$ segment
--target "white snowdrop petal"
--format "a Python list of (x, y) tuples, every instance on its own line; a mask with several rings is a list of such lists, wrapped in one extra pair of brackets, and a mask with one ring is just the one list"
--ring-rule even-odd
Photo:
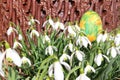
[(83, 56), (80, 52), (76, 52), (76, 56), (79, 61), (82, 61), (83, 60)]
[(10, 48), (6, 50), (6, 58), (10, 58), (13, 62), (15, 64), (19, 67), (20, 67), (22, 62), (21, 63), (21, 59), (17, 52), (13, 49)]
[(34, 34), (36, 36), (39, 37), (39, 32), (33, 29), (30, 34), (31, 39)]
[(54, 66), (55, 65), (51, 64), (48, 70), (48, 74), (51, 78), (53, 76), (53, 72)]
[(78, 29), (78, 32), (80, 32), (80, 28), (76, 23), (75, 27), (77, 31)]
[(11, 56), (13, 57), (11, 57), (15, 65), (16, 64), (19, 68), (21, 65), (21, 59), (17, 52), (14, 50), (11, 51), (13, 52)]
[(49, 46), (48, 49), (49, 55), (53, 55), (53, 50), (52, 46)]
[(58, 21), (54, 23), (55, 27), (55, 30), (57, 30), (60, 25), (60, 22)]
[(60, 29), (64, 30), (64, 24), (62, 23), (60, 23)]
[(102, 40), (104, 43), (107, 38), (107, 34), (105, 33), (102, 38)]
[(35, 19), (33, 20), (38, 23), (39, 24), (40, 24), (39, 20)]
[(5, 56), (5, 53), (0, 52), (0, 74), (3, 78), (5, 76), (4, 73), (4, 72), (2, 68), (2, 62)]
[(102, 62), (102, 58), (103, 60), (102, 55), (103, 54), (99, 54), (97, 55), (96, 55), (94, 60), (98, 67), (99, 66), (100, 66)]
[(76, 35), (76, 34), (70, 25), (69, 27), (68, 25), (68, 30), (69, 34), (73, 36), (74, 38)]
[(53, 46), (51, 47), (56, 51), (57, 51), (57, 47)]
[(95, 69), (91, 66), (90, 65), (90, 69), (95, 73)]
[(9, 27), (7, 31), (7, 35), (9, 36), (13, 31), (13, 28), (11, 27)]
[(102, 38), (102, 34), (99, 34), (97, 37), (97, 43), (99, 43), (100, 42)]
[(13, 45), (13, 47), (14, 49), (18, 47), (19, 45), (22, 49), (22, 44), (18, 43), (20, 42), (15, 41)]
[[(63, 73), (61, 64), (58, 62), (58, 61), (54, 63), (54, 76), (55, 80), (64, 80), (64, 74)], [(59, 73), (59, 74), (58, 75), (58, 73)]]
[(89, 78), (83, 73), (84, 74), (80, 74), (76, 79), (77, 80), (90, 80), (90, 78)]
[(45, 50), (45, 55), (49, 54), (48, 53), (48, 46)]
[(69, 64), (65, 62), (61, 62), (61, 63), (69, 72), (71, 69), (71, 68)]
[(95, 73), (95, 70), (92, 66), (88, 65), (85, 67), (84, 73), (87, 74), (87, 72), (91, 70)]
[(111, 49), (111, 55), (114, 59), (117, 55), (117, 53), (115, 48), (113, 46)]
[(26, 58), (27, 57), (22, 57), (21, 62), (22, 60), (22, 63), (26, 62), (25, 63), (27, 62), (31, 67), (31, 63), (30, 59)]
[(42, 27), (46, 27), (45, 26), (48, 22), (48, 20), (47, 20), (43, 23)]
[(85, 39), (84, 37), (81, 37), (83, 45), (83, 46), (87, 48), (88, 43)]
[(68, 59), (70, 60), (70, 56), (64, 53), (64, 55), (63, 53), (61, 57), (60, 58), (60, 62), (62, 62), (67, 59)]
[(103, 55), (104, 58), (109, 62), (110, 62), (109, 58), (105, 55)]
[(110, 47), (107, 51), (107, 55), (109, 55), (111, 49)]
[(72, 66), (73, 55), (74, 57), (75, 53), (71, 53), (73, 54), (70, 56), (70, 63)]
[(21, 34), (18, 35), (18, 40), (22, 40), (23, 38)]
[(45, 41), (50, 42), (50, 38), (46, 35), (45, 36)]
[(74, 44), (70, 43), (69, 43), (68, 47), (69, 45), (69, 49), (72, 53), (73, 51), (73, 45)]

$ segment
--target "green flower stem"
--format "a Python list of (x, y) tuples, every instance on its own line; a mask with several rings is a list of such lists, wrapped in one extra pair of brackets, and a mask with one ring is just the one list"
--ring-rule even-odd
[[(49, 57), (42, 61), (42, 63), (39, 68), (36, 79), (37, 80), (43, 80), (42, 77), (43, 79), (43, 75), (46, 70), (47, 67), (48, 69), (48, 65), (51, 60), (57, 60), (57, 56), (56, 56), (52, 55), (54, 56), (49, 56)], [(43, 71), (41, 74), (42, 69)], [(39, 78), (40, 75), (40, 79)], [(46, 66), (46, 64), (47, 64), (47, 65)], [(44, 69), (45, 69), (45, 70), (44, 71)]]
[(69, 72), (65, 79), (66, 80), (71, 80), (69, 78), (71, 74), (75, 72), (76, 70), (80, 69), (80, 66), (77, 66), (75, 67), (71, 70)]

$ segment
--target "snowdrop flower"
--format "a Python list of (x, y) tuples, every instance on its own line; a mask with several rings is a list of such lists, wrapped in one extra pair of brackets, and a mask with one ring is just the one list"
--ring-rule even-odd
[(14, 28), (10, 26), (7, 31), (7, 34), (8, 36), (11, 35), (11, 34), (14, 30), (17, 34), (19, 32)]
[(54, 24), (54, 21), (50, 18), (44, 22), (42, 27), (46, 27), (44, 26), (48, 23), (53, 27), (54, 31), (56, 28)]
[(11, 27), (9, 27), (8, 31), (7, 29), (7, 33), (8, 37), (13, 31), (13, 28)]
[(76, 79), (77, 80), (90, 80), (90, 78), (85, 75), (87, 74), (83, 73), (79, 75)]
[(43, 43), (48, 42), (49, 44), (51, 40), (50, 39), (48, 35), (44, 35), (46, 36), (43, 36)]
[(69, 60), (70, 60), (70, 56), (67, 54), (65, 53), (64, 52), (60, 58), (60, 62), (64, 62), (63, 61), (68, 59)]
[(33, 29), (30, 34), (31, 39), (34, 34), (36, 36), (39, 37), (39, 32)]
[(91, 46), (92, 45), (88, 38), (84, 36), (78, 36), (77, 40), (76, 41), (76, 45), (78, 45), (83, 46), (87, 48), (88, 44)]
[(113, 59), (114, 58), (118, 55), (116, 54), (120, 54), (119, 48), (112, 46), (112, 47), (108, 49), (107, 54), (108, 56), (110, 52), (111, 55)]
[(65, 52), (67, 48), (72, 52), (74, 51), (74, 48), (72, 43), (70, 41), (70, 43), (66, 45), (63, 52)]
[(76, 55), (77, 59), (80, 61), (84, 60), (83, 59), (84, 56), (85, 58), (85, 56), (84, 52), (80, 51), (81, 50), (77, 50), (74, 52), (73, 53), (71, 56), (71, 62), (72, 60), (74, 55)]
[(88, 64), (87, 65), (85, 68), (84, 73), (87, 74), (87, 72), (92, 70), (95, 74), (95, 69), (91, 66)]
[(69, 64), (64, 61), (68, 59), (70, 62), (70, 56), (65, 53), (64, 52), (60, 58), (60, 63), (65, 66), (65, 67), (69, 72), (71, 68)]
[(21, 34), (18, 35), (18, 40), (22, 40), (23, 38)]
[(51, 57), (53, 54), (54, 50), (57, 51), (57, 48), (54, 46), (49, 45), (45, 50), (45, 51), (46, 56), (48, 53)]
[(99, 52), (98, 55), (96, 55), (94, 60), (98, 67), (99, 66), (100, 66), (103, 60), (103, 56), (108, 62), (110, 62), (108, 57)]
[(64, 24), (58, 21), (54, 23), (55, 27), (55, 31), (56, 30), (59, 28), (62, 30), (64, 30)]
[(119, 46), (120, 44), (120, 33), (116, 35), (115, 38), (114, 43), (115, 41), (116, 46)]
[(39, 25), (40, 23), (37, 19), (33, 19), (33, 16), (28, 23), (28, 25), (36, 24), (35, 23), (36, 21)]
[(50, 17), (48, 21), (50, 24), (51, 26), (52, 24), (53, 29), (55, 29), (54, 22)]
[(109, 35), (105, 32), (102, 33), (97, 36), (97, 43), (100, 43), (100, 41), (105, 42), (108, 36)]
[[(55, 80), (64, 80), (64, 74), (63, 73), (62, 67), (59, 61), (54, 62), (53, 64), (51, 64), (48, 71), (48, 74), (51, 77), (54, 76), (54, 78)], [(53, 73), (53, 72), (55, 72)], [(54, 74), (54, 75), (53, 75)]]
[(75, 37), (76, 36), (76, 32), (72, 29), (72, 26), (68, 26), (68, 32), (70, 36)]
[(3, 69), (2, 68), (2, 62), (4, 58), (5, 54), (5, 53), (0, 52), (0, 74), (3, 78), (5, 76), (4, 73)]
[(13, 61), (13, 63), (17, 65), (19, 68), (21, 65), (21, 59), (17, 52), (13, 49), (9, 48), (8, 47), (5, 51), (6, 55), (6, 59), (9, 61)]
[(75, 23), (75, 28), (76, 32), (80, 32), (80, 28), (77, 23), (76, 25)]
[(18, 47), (19, 45), (22, 49), (22, 44), (17, 41), (15, 41), (13, 45), (13, 47), (14, 49)]
[(30, 59), (26, 58), (27, 57), (22, 57), (21, 62), (22, 60), (22, 64), (28, 63), (31, 67), (31, 63)]

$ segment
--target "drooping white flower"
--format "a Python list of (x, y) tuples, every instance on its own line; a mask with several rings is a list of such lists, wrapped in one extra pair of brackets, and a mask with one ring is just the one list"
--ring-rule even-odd
[(68, 35), (73, 36), (71, 37), (76, 37), (76, 33), (72, 28), (72, 26), (68, 26)]
[(31, 67), (31, 63), (30, 59), (26, 58), (27, 57), (22, 57), (21, 62), (22, 60), (22, 64), (28, 63)]
[(97, 55), (96, 55), (94, 60), (97, 65), (100, 66), (103, 60), (102, 54), (100, 53)]
[(116, 35), (114, 41), (116, 46), (119, 46), (120, 44), (120, 33)]
[(85, 56), (84, 52), (80, 51), (81, 50), (77, 50), (74, 52), (73, 53), (71, 56), (71, 61), (72, 61), (74, 54), (80, 62), (81, 61), (82, 61)]
[(54, 23), (55, 27), (55, 31), (56, 30), (59, 28), (62, 30), (64, 30), (64, 24), (59, 21), (58, 21)]
[[(55, 80), (64, 80), (64, 76), (61, 64), (59, 62), (55, 62), (54, 65), (54, 76)], [(59, 73), (59, 74), (58, 75), (58, 73)]]
[(75, 23), (75, 28), (76, 32), (80, 32), (80, 28), (77, 23), (76, 25)]
[(31, 39), (34, 34), (36, 36), (39, 37), (39, 32), (33, 29), (30, 34)]
[(105, 32), (106, 33), (102, 33), (97, 36), (97, 43), (98, 43), (102, 42), (100, 41), (105, 42), (108, 36), (109, 35)]
[(22, 40), (23, 38), (21, 34), (18, 35), (18, 40)]
[(48, 73), (49, 77), (55, 76), (53, 75), (54, 69), (54, 64), (51, 64), (48, 70)]
[(85, 68), (84, 73), (87, 74), (87, 72), (88, 72), (92, 70), (95, 74), (95, 69), (91, 66), (88, 64)]
[(96, 55), (94, 60), (98, 67), (99, 66), (100, 66), (103, 60), (103, 56), (109, 63), (109, 58), (101, 53), (98, 53), (98, 55)]
[(108, 49), (107, 54), (107, 55), (112, 54), (110, 55), (114, 58), (118, 55), (116, 54), (120, 54), (120, 52), (119, 48), (112, 46), (112, 47)]
[(52, 27), (55, 31), (56, 28), (54, 24), (54, 21), (50, 18), (44, 22), (42, 27), (46, 27), (45, 26), (48, 22)]
[(43, 36), (43, 43), (48, 42), (49, 44), (51, 40), (50, 39), (48, 35), (44, 35), (46, 36)]
[(52, 65), (50, 65), (48, 72), (48, 73), (50, 77), (54, 76), (54, 79), (57, 80), (64, 80), (64, 76), (63, 72), (62, 67), (59, 61), (54, 62)]
[(64, 51), (64, 53), (67, 49), (68, 48), (72, 53), (74, 50), (74, 48), (72, 43), (71, 42), (65, 46)]
[(53, 55), (54, 50), (57, 51), (57, 48), (54, 46), (49, 45), (45, 50), (45, 54), (48, 55), (46, 54)]
[(0, 52), (0, 74), (3, 78), (5, 76), (4, 73), (4, 72), (2, 68), (2, 62), (5, 56), (5, 53)]
[(54, 22), (50, 17), (48, 21), (53, 28), (54, 29), (55, 29)]
[(88, 38), (84, 36), (78, 36), (77, 40), (76, 41), (76, 45), (80, 45), (80, 47), (83, 46), (87, 48), (88, 44), (91, 46), (92, 45)]
[(19, 67), (21, 66), (21, 59), (19, 55), (14, 49), (9, 48), (5, 50), (6, 58), (8, 61), (13, 61), (13, 63)]
[(76, 79), (77, 80), (90, 80), (90, 78), (85, 75), (87, 74), (83, 73), (79, 75)]
[(9, 36), (13, 31), (13, 28), (11, 27), (9, 27), (7, 31), (7, 35)]
[(70, 62), (70, 56), (65, 53), (64, 52), (60, 58), (60, 62), (63, 66), (64, 65), (65, 68), (69, 71), (71, 68), (69, 64), (64, 61), (68, 59)]
[(68, 59), (69, 60), (70, 60), (70, 56), (67, 54), (65, 53), (64, 52), (60, 58), (60, 62), (64, 62), (63, 61)]
[(18, 46), (22, 48), (22, 44), (17, 41), (15, 41), (13, 45), (13, 47), (14, 49), (18, 47)]
[(36, 21), (39, 25), (40, 23), (37, 19), (33, 19), (33, 16), (28, 23), (28, 25), (36, 24), (35, 23)]

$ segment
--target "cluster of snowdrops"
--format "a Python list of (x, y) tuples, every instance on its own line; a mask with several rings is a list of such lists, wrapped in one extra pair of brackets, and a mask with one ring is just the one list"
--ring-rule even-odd
[(86, 36), (86, 35), (82, 29), (80, 29), (78, 22), (73, 23), (67, 22), (69, 23), (64, 24), (58, 20), (56, 20), (56, 21), (51, 18), (45, 21), (41, 28), (45, 29), (38, 32), (36, 28), (36, 24), (39, 24), (39, 21), (38, 21), (32, 17), (28, 23), (29, 27), (24, 36), (19, 25), (14, 25), (16, 24), (11, 23), (6, 33), (8, 37), (12, 35), (12, 33), (16, 34), (16, 38), (14, 40), (13, 46), (10, 46), (8, 42), (6, 41), (1, 41), (0, 45), (2, 49), (1, 48), (0, 55), (0, 72), (1, 78), (8, 80), (115, 80), (120, 78), (120, 35), (119, 28), (115, 29), (116, 30), (109, 32), (108, 34), (106, 30), (98, 32), (98, 36), (97, 36), (95, 41), (91, 42), (89, 40)]

